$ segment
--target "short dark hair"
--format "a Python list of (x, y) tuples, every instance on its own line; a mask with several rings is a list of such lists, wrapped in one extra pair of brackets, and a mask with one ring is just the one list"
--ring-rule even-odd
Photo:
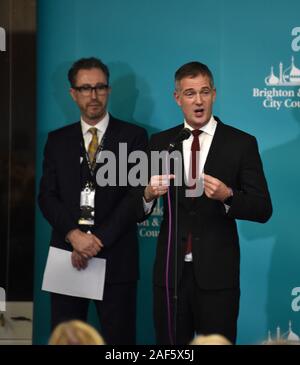
[(176, 83), (187, 77), (194, 78), (198, 76), (200, 74), (209, 78), (211, 86), (214, 87), (214, 82), (213, 75), (211, 71), (208, 67), (208, 66), (204, 64), (197, 61), (193, 61), (185, 64), (180, 67), (175, 73), (175, 81)]
[(78, 73), (81, 69), (89, 70), (93, 68), (96, 68), (101, 70), (105, 75), (107, 79), (107, 84), (109, 84), (109, 76), (110, 76), (108, 67), (99, 59), (94, 57), (89, 57), (91, 58), (82, 58), (73, 63), (68, 73), (68, 77), (71, 87), (75, 87), (76, 77)]

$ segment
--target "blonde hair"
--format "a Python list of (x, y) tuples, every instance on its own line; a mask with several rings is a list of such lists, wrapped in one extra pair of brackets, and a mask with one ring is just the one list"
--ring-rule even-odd
[(90, 325), (79, 320), (70, 320), (72, 321), (63, 322), (58, 325), (54, 330), (49, 340), (49, 345), (104, 345), (105, 343), (103, 339), (99, 333)]
[(209, 335), (203, 336), (205, 335), (199, 335), (194, 338), (191, 342), (190, 345), (232, 345), (232, 343), (225, 337), (221, 335), (217, 334), (211, 334), (213, 335)]

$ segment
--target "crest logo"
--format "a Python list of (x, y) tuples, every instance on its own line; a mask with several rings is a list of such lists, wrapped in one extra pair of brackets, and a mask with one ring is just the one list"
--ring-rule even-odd
[(269, 76), (265, 78), (265, 81), (266, 85), (271, 86), (295, 86), (300, 85), (300, 69), (295, 66), (295, 63), (294, 58), (292, 55), (291, 61), (291, 65), (287, 68), (284, 71), (283, 67), (283, 63), (281, 62), (280, 61), (279, 68), (279, 77), (277, 77), (274, 73), (273, 65), (271, 68), (271, 72)]
[(287, 332), (282, 333), (280, 328), (278, 325), (276, 328), (276, 335), (272, 337), (271, 331), (269, 329), (268, 334), (268, 339), (262, 343), (267, 344), (272, 344), (274, 340), (275, 341), (285, 341), (282, 343), (287, 344), (291, 343), (299, 345), (300, 343), (300, 339), (298, 335), (293, 331), (292, 327), (292, 323), (293, 322), (289, 321), (289, 328)]
[[(286, 68), (281, 60), (275, 70), (273, 64), (270, 69), (270, 73), (264, 80), (266, 87), (262, 88), (253, 88), (252, 96), (256, 98), (262, 98), (262, 106), (267, 109), (272, 109), (279, 110), (283, 108), (292, 109), (300, 108), (300, 69), (297, 65), (294, 55), (292, 55), (290, 63)], [(291, 35), (293, 36), (291, 44), (292, 51), (296, 52), (300, 51), (300, 27), (296, 27), (292, 29)]]

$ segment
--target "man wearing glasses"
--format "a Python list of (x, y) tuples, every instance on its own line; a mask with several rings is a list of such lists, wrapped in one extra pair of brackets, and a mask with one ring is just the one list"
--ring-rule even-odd
[[(119, 143), (126, 143), (128, 155), (134, 151), (147, 151), (147, 134), (144, 129), (115, 118), (106, 111), (111, 90), (109, 83), (109, 70), (101, 60), (94, 58), (77, 60), (67, 74), (71, 85), (70, 92), (71, 96), (80, 109), (81, 117), (80, 121), (49, 133), (44, 153), (43, 172), (40, 184), (39, 203), (42, 212), (52, 227), (51, 246), (72, 252), (71, 257), (72, 265), (79, 270), (84, 270), (89, 264), (89, 259), (96, 256), (106, 259), (106, 271), (103, 300), (95, 302), (101, 325), (101, 331), (107, 344), (134, 344), (136, 335), (136, 293), (138, 274), (138, 255), (137, 222), (144, 217), (144, 206), (142, 197), (128, 184), (124, 186), (99, 186), (95, 180), (99, 166), (97, 156), (103, 151), (109, 151), (114, 154), (118, 167)], [(87, 320), (89, 299), (59, 294), (51, 293), (52, 329), (60, 322), (72, 319)], [(131, 166), (127, 166), (127, 172)]]

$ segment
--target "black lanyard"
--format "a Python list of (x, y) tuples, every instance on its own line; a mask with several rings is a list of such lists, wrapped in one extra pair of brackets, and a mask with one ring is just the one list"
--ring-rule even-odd
[(95, 154), (92, 162), (90, 162), (88, 153), (87, 152), (85, 147), (83, 135), (82, 136), (81, 146), (84, 151), (86, 160), (88, 165), (89, 170), (92, 178), (94, 178), (94, 174), (96, 166), (96, 160), (99, 153), (103, 150), (104, 146), (105, 134), (104, 134), (98, 147)]

